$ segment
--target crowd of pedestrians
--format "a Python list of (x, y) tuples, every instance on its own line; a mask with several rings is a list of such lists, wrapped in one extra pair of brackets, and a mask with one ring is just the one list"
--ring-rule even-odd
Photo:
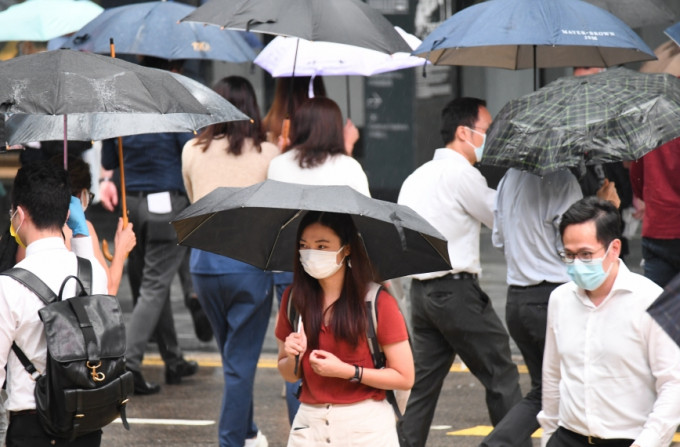
[[(218, 429), (219, 446), (267, 447), (267, 436), (258, 428), (253, 396), (255, 372), (276, 294), (278, 369), (286, 383), (291, 446), (327, 444), (425, 447), (444, 381), (457, 355), (484, 386), (489, 419), (495, 429), (482, 441), (481, 446), (531, 446), (530, 434), (543, 427), (542, 444), (552, 447), (598, 444), (647, 447), (669, 445), (680, 420), (680, 350), (645, 310), (680, 271), (680, 164), (675, 140), (629, 165), (630, 184), (595, 171), (595, 187), (586, 187), (589, 173), (563, 169), (541, 176), (510, 168), (494, 191), (474, 165), (483, 158), (487, 132), (493, 120), (484, 100), (464, 97), (451, 100), (441, 112), (442, 147), (403, 181), (397, 202), (416, 211), (446, 238), (451, 265), (449, 270), (412, 275), (410, 289), (410, 321), (403, 317), (396, 301), (383, 287), (378, 294), (376, 337), (386, 356), (385, 368), (375, 369), (368, 340), (365, 298), (379, 281), (353, 219), (342, 213), (307, 212), (298, 228), (293, 272), (268, 272), (226, 256), (180, 246), (169, 222), (182, 210), (219, 187), (246, 187), (268, 179), (312, 185), (347, 185), (370, 198), (369, 178), (351, 153), (360, 133), (326, 94), (321, 79), (314, 80), (314, 96), (307, 98), (308, 84), (290, 89), (286, 78), (279, 83), (273, 107), (263, 120), (251, 82), (234, 75), (217, 82), (213, 89), (252, 119), (211, 125), (197, 135), (169, 133), (138, 135), (122, 138), (129, 225), (118, 222), (111, 265), (103, 257), (95, 230), (83, 212), (90, 205), (92, 181), (84, 161), (72, 157), (68, 173), (53, 161), (28, 162), (19, 170), (12, 190), (9, 231), (2, 236), (2, 268), (16, 264), (33, 272), (58, 289), (57, 279), (75, 272), (75, 254), (93, 260), (97, 292), (117, 294), (127, 256), (127, 271), (135, 306), (127, 326), (127, 361), (137, 396), (162, 392), (161, 385), (145, 380), (140, 369), (148, 341), (155, 339), (165, 366), (165, 384), (177, 385), (198, 371), (198, 363), (185, 358), (177, 339), (170, 303), (170, 284), (189, 255), (185, 295), (198, 297), (190, 306), (205, 313), (221, 355), (224, 384)], [(38, 319), (39, 299), (7, 277), (0, 276), (0, 367), (0, 381), (7, 377), (9, 424), (6, 445), (47, 445), (53, 440), (40, 430), (30, 378), (10, 349), (16, 340), (39, 367), (45, 365), (46, 349)], [(504, 252), (507, 264), (506, 326), (479, 285), (481, 225), (491, 228), (493, 244)], [(634, 206), (642, 221), (643, 277), (627, 270), (620, 207)], [(114, 211), (120, 196), (110, 172), (120, 164), (117, 139), (103, 142), (100, 191), (103, 207)], [(522, 397), (517, 367), (510, 356), (510, 336), (518, 346), (531, 375), (531, 390)], [(397, 418), (386, 400), (386, 390), (412, 390), (404, 415)], [(100, 445), (100, 430), (62, 445)], [(179, 72), (181, 64), (145, 57), (144, 64)], [(300, 320), (289, 320), (291, 306)], [(29, 441), (38, 432), (40, 441)]]

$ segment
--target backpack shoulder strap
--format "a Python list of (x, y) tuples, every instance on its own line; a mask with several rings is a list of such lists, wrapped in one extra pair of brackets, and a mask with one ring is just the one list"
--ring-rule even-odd
[(371, 282), (368, 288), (365, 300), (367, 308), (368, 325), (367, 326), (367, 340), (375, 368), (378, 369), (385, 367), (385, 357), (377, 338), (377, 329), (378, 325), (377, 320), (377, 302), (382, 286), (374, 282)]
[(26, 287), (42, 300), (46, 305), (55, 301), (57, 297), (55, 293), (36, 275), (28, 270), (19, 267), (15, 267), (0, 273), (1, 274), (12, 278)]
[[(53, 302), (57, 299), (56, 295), (38, 276), (27, 270), (22, 268), (15, 267), (0, 273), (1, 274), (12, 278), (26, 287), (30, 290), (47, 305)], [(14, 341), (11, 348), (26, 370), (35, 380), (40, 374), (33, 364)]]
[(91, 261), (85, 258), (77, 257), (77, 272), (76, 276), (79, 278), (82, 283), (85, 292), (92, 296), (93, 292), (93, 269)]

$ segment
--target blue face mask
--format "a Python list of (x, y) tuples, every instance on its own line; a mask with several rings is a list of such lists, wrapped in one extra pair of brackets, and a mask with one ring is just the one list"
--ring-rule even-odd
[(613, 262), (605, 273), (602, 264), (608, 252), (608, 248), (603, 257), (594, 259), (586, 263), (577, 259), (575, 259), (573, 264), (567, 265), (567, 272), (570, 277), (576, 284), (578, 286), (586, 290), (591, 291), (596, 289), (602, 285), (607, 278), (613, 265)]

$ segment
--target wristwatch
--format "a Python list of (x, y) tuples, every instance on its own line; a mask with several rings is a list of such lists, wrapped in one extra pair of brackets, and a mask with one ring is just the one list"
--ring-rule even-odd
[(355, 370), (354, 376), (349, 379), (350, 382), (355, 383), (360, 383), (361, 379), (359, 366), (355, 365), (354, 364)]

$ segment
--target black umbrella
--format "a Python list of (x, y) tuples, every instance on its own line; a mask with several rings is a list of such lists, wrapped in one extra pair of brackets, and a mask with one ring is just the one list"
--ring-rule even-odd
[(654, 319), (680, 347), (680, 275), (677, 275), (666, 287), (663, 292), (650, 306), (647, 311)]
[(500, 111), (489, 129), (482, 164), (521, 169), (540, 175), (562, 168), (607, 162), (638, 159), (648, 152), (680, 135), (680, 80), (668, 74), (637, 73), (623, 67), (588, 76), (561, 78), (534, 92), (507, 103)]
[(340, 43), (367, 48), (386, 53), (411, 52), (411, 49), (386, 18), (376, 10), (359, 0), (210, 0), (182, 20), (217, 25), (224, 28), (303, 38), (312, 41), (324, 41)]
[(361, 235), (369, 256), (380, 277), (386, 279), (424, 272), (450, 270), (450, 266), (446, 241), (430, 224), (408, 207), (367, 197), (348, 186), (316, 186), (286, 183), (269, 180), (246, 188), (218, 188), (181, 212), (173, 222), (180, 244), (231, 257), (266, 270), (292, 271), (297, 243), (297, 227), (305, 212), (311, 210), (351, 214)]

